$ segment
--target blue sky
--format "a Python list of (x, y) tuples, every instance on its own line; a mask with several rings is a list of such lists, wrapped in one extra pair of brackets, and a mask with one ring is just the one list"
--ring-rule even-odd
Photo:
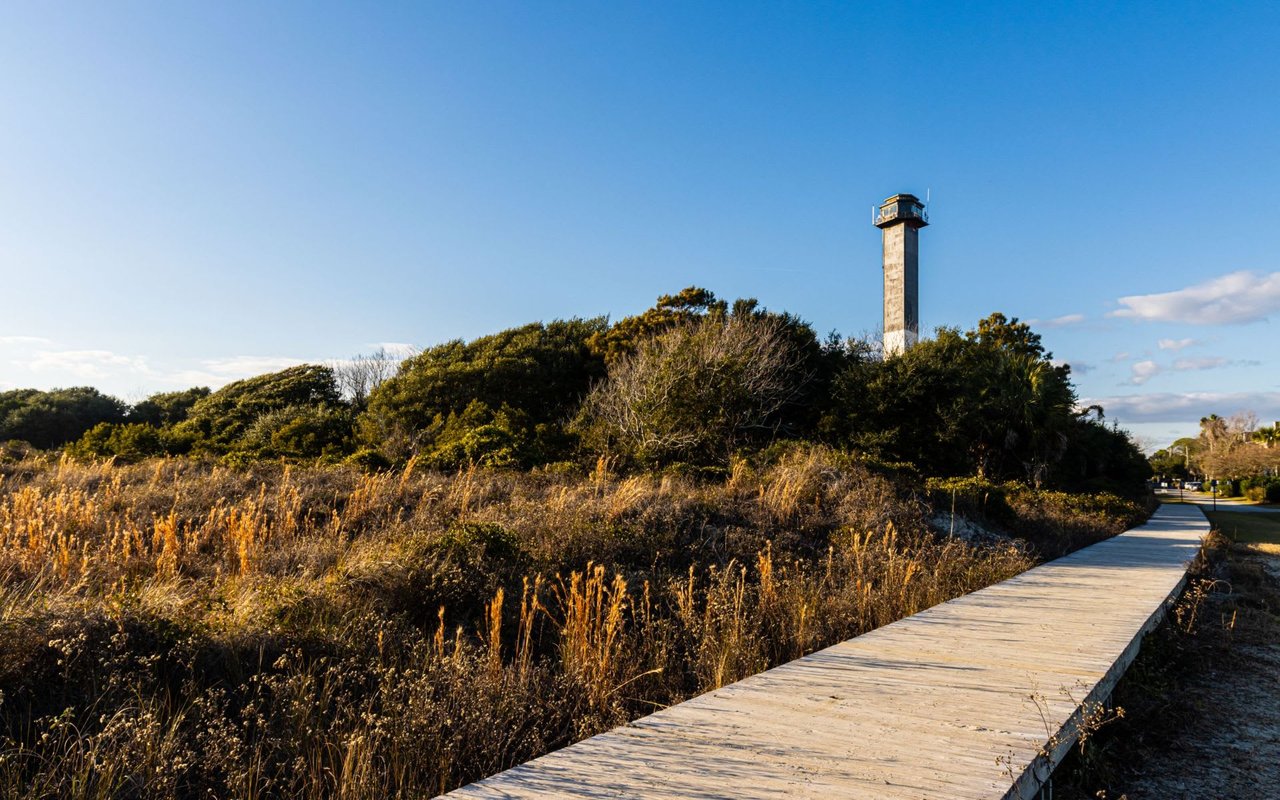
[(870, 225), (870, 206), (897, 191), (931, 192), (931, 226), (922, 233), (921, 324), (967, 327), (993, 310), (1035, 321), (1051, 351), (1074, 366), (1080, 395), (1155, 444), (1195, 430), (1199, 416), (1247, 409), (1280, 419), (1280, 68), (1280, 4), (1004, 4), (326, 3), (14, 3), (0, 11), (0, 388), (91, 384), (133, 400), (152, 391), (228, 381), (300, 361), (342, 358), (388, 342), (425, 346), (539, 319), (639, 312), (660, 295), (693, 283), (802, 315), (822, 331), (875, 332), (880, 318), (879, 231)]

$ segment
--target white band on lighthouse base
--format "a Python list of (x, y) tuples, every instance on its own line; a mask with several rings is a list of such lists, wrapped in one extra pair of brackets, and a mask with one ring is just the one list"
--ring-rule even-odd
[(896, 331), (886, 331), (883, 336), (883, 351), (885, 356), (902, 354), (907, 348), (914, 346), (917, 342), (917, 332), (908, 330), (898, 330)]

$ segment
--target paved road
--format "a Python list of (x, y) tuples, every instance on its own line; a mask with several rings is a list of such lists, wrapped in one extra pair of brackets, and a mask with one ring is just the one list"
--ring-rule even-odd
[[(1262, 506), (1251, 504), (1241, 498), (1223, 498), (1219, 497), (1216, 501), (1216, 510), (1223, 511), (1280, 514), (1280, 506)], [(1211, 509), (1215, 507), (1212, 493), (1183, 491), (1180, 502), (1187, 504), (1193, 504)], [(1179, 500), (1179, 492), (1175, 489), (1171, 490), (1157, 489), (1156, 494), (1161, 500), (1175, 501)]]
[(1004, 581), (548, 755), (452, 793), (455, 798), (691, 798), (875, 798), (882, 799), (1033, 798), (1050, 770), (1072, 745), (1071, 721), (1081, 701), (1105, 699), (1185, 579), (1185, 569), (1210, 526), (1195, 506), (1166, 504), (1143, 526)]

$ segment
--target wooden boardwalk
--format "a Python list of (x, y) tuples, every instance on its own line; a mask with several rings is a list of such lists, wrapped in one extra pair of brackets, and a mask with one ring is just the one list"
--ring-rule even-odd
[(1082, 702), (1104, 700), (1185, 580), (1185, 571), (1209, 525), (1197, 507), (1165, 505), (1147, 524), (1003, 582), (649, 716), (451, 793), (456, 798), (1022, 798), (1033, 798), (1074, 739), (1074, 721)]

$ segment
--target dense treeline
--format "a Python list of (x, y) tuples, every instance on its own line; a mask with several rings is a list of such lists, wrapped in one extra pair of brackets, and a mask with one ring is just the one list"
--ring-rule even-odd
[(11, 440), (24, 441), (35, 447), (45, 449), (59, 446), (75, 440), (95, 425), (109, 425), (124, 422), (128, 408), (121, 400), (105, 395), (90, 387), (76, 387), (45, 392), (32, 389), (19, 389), (0, 393), (0, 441)]
[(80, 458), (111, 457), (127, 462), (158, 454), (215, 456), (236, 464), (263, 459), (348, 460), (373, 469), (415, 461), (446, 470), (466, 466), (572, 469), (604, 459), (615, 469), (725, 470), (734, 459), (788, 440), (813, 441), (843, 449), (913, 477), (969, 475), (1063, 488), (1137, 491), (1150, 467), (1125, 434), (1077, 411), (1068, 366), (1056, 364), (1028, 325), (995, 313), (967, 332), (947, 328), (898, 357), (881, 359), (878, 349), (863, 341), (820, 338), (810, 325), (791, 315), (769, 312), (750, 299), (727, 303), (703, 288), (661, 297), (652, 309), (612, 324), (601, 318), (534, 323), (467, 342), (451, 341), (409, 358), (380, 383), (349, 373), (353, 364), (305, 365), (236, 382), (212, 392), (203, 388), (154, 395), (131, 407), (92, 388), (0, 393), (0, 440), (20, 440), (40, 449), (63, 447)]

